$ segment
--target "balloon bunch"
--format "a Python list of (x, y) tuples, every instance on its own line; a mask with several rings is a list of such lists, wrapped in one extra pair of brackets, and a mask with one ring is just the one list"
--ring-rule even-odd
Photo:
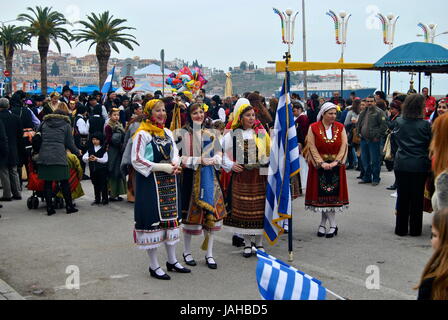
[(175, 73), (171, 73), (166, 81), (166, 84), (171, 86), (173, 92), (179, 92), (189, 91), (195, 94), (208, 82), (205, 78), (200, 68), (196, 67), (192, 70), (186, 66), (181, 69), (177, 75)]

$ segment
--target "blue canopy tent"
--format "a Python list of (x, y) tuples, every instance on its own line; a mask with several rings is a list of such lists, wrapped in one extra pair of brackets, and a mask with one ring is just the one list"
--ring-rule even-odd
[[(421, 90), (421, 72), (431, 76), (431, 80), (432, 80), (432, 73), (448, 73), (448, 50), (442, 46), (430, 43), (420, 42), (413, 42), (398, 47), (392, 50), (378, 61), (374, 65), (374, 70), (381, 70), (381, 90), (385, 89), (386, 92), (390, 91), (390, 72), (419, 72), (419, 93)], [(432, 81), (430, 82), (430, 95), (432, 90)]]
[[(90, 85), (86, 86), (80, 86), (82, 87), (74, 86), (69, 88), (75, 93), (73, 94), (77, 95), (83, 93), (90, 95), (95, 91), (100, 91), (99, 87), (96, 85)], [(50, 94), (55, 91), (59, 93), (60, 95), (62, 92), (62, 86), (58, 86), (56, 89), (48, 87), (47, 89), (47, 93)], [(37, 95), (38, 95), (42, 93), (41, 89), (36, 89), (38, 90), (33, 90), (27, 91), (28, 94)], [(113, 92), (117, 90), (117, 88), (113, 88)]]

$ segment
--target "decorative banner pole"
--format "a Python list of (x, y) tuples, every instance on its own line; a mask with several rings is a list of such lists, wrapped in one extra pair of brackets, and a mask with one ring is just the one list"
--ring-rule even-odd
[[(279, 15), (281, 20), (282, 30), (282, 42), (288, 45), (288, 52), (286, 52), (284, 57), (285, 61), (285, 68), (286, 72), (285, 79), (285, 89), (289, 92), (285, 92), (286, 100), (286, 106), (287, 110), (291, 102), (290, 100), (289, 91), (290, 84), (288, 83), (289, 79), (289, 63), (291, 59), (291, 46), (294, 42), (295, 23), (298, 13), (299, 12), (293, 13), (292, 9), (288, 9), (284, 12), (280, 12), (277, 8), (273, 8), (274, 12)], [(292, 213), (291, 217), (288, 221), (288, 241), (289, 261), (291, 262), (294, 260), (293, 255), (293, 240), (292, 236), (293, 228)], [(287, 128), (289, 128), (289, 117), (288, 119), (289, 111), (286, 112), (287, 118)], [(288, 141), (288, 135), (285, 140)]]
[(395, 16), (395, 15), (391, 13), (386, 16), (388, 17), (386, 17), (380, 13), (377, 16), (380, 20), (382, 24), (383, 28), (383, 40), (384, 44), (389, 45), (389, 50), (393, 50), (395, 32), (397, 20), (399, 19), (399, 16)]
[[(347, 15), (346, 11), (341, 11), (338, 16), (334, 11), (330, 10), (326, 13), (333, 19), (335, 26), (335, 35), (337, 44), (341, 45), (341, 57), (339, 61), (340, 63), (344, 63), (344, 58), (345, 48), (347, 41), (347, 34), (348, 24), (351, 14)], [(343, 98), (344, 82), (344, 71), (345, 70), (341, 69), (341, 98)]]

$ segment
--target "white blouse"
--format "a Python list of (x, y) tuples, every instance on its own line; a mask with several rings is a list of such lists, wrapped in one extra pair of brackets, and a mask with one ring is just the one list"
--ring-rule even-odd
[[(131, 161), (134, 169), (147, 178), (151, 174), (153, 162), (145, 159), (146, 146), (151, 142), (153, 137), (149, 132), (145, 131), (141, 131), (134, 137), (132, 146)], [(172, 133), (168, 128), (164, 128), (165, 133), (172, 139), (173, 145), (170, 156), (170, 160), (174, 163), (179, 165), (180, 161), (179, 152)]]
[[(223, 147), (224, 151), (222, 164), (222, 168), (227, 172), (231, 172), (232, 168), (235, 163), (235, 162), (230, 159), (233, 158), (233, 135), (232, 131), (231, 131), (226, 134), (225, 135), (223, 139)], [(254, 140), (254, 135), (255, 133), (253, 129), (249, 129), (245, 130), (239, 129), (242, 130), (242, 138), (245, 140)]]
[[(108, 162), (108, 154), (109, 153), (105, 152), (102, 158), (98, 158), (97, 161), (98, 163), (102, 163), (103, 164)], [(89, 162), (88, 158), (90, 157), (88, 150), (84, 155), (82, 159), (85, 163), (87, 163)], [(102, 147), (100, 146), (94, 146), (95, 153), (96, 152)]]

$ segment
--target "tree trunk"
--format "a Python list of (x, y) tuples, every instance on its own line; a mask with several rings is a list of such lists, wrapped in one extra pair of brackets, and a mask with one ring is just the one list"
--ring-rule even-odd
[[(111, 53), (111, 49), (108, 43), (99, 43), (96, 48), (96, 54), (98, 62), (99, 68), (99, 89), (101, 90), (107, 78), (108, 74), (108, 63)], [(106, 92), (101, 92), (104, 93)]]
[(48, 87), (47, 78), (47, 59), (49, 48), (49, 43), (50, 45), (49, 39), (48, 39), (44, 37), (40, 36), (38, 40), (38, 48), (40, 56), (41, 64), (41, 87), (42, 95), (47, 95), (47, 85)]
[(11, 74), (10, 79), (12, 80), (5, 86), (5, 90), (6, 94), (12, 94), (12, 89), (13, 73), (13, 69), (12, 71), (13, 64), (14, 48), (9, 47), (7, 50), (5, 46), (4, 48), (4, 52), (5, 62), (6, 71), (7, 69)]

